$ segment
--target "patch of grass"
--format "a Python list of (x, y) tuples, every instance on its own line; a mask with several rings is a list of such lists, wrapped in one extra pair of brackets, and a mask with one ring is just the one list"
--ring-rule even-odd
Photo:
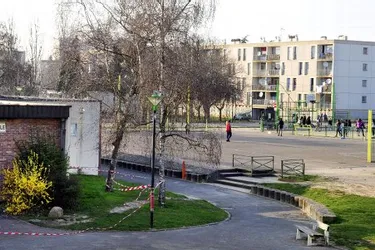
[(330, 232), (332, 237), (336, 244), (345, 246), (355, 250), (366, 250), (375, 249), (375, 198), (346, 194), (340, 191), (332, 191), (324, 189), (320, 189), (312, 188), (295, 184), (267, 184), (266, 186), (281, 190), (283, 190), (309, 198), (323, 204), (334, 212), (337, 217), (337, 221), (331, 225)]
[[(112, 214), (108, 212), (113, 208), (120, 206), (127, 202), (135, 201), (139, 194), (139, 191), (124, 192), (116, 191), (108, 193), (104, 191), (105, 178), (100, 176), (88, 176), (80, 175), (79, 177), (81, 188), (80, 204), (74, 212), (74, 213), (87, 215), (94, 220), (88, 223), (71, 225), (63, 227), (67, 229), (82, 230), (89, 227), (100, 228), (104, 228), (112, 226), (118, 222), (127, 215), (135, 210), (130, 210), (120, 214)], [(157, 190), (155, 196), (154, 228), (158, 229), (175, 228), (200, 225), (221, 221), (227, 218), (227, 213), (208, 202), (203, 200), (190, 200), (182, 195), (167, 192), (167, 199), (165, 208), (158, 207), (157, 202)], [(150, 220), (149, 204), (146, 204), (140, 209), (113, 229), (119, 231), (130, 231), (149, 230)], [(138, 200), (146, 200), (148, 197), (148, 192), (144, 191)], [(139, 184), (133, 184), (119, 181), (123, 184), (130, 186), (136, 186)]]
[(292, 175), (290, 176), (284, 176), (282, 179), (280, 176), (279, 180), (281, 181), (288, 182), (298, 182), (313, 181), (317, 181), (322, 179), (323, 178), (317, 175), (302, 175), (304, 176), (298, 175)]

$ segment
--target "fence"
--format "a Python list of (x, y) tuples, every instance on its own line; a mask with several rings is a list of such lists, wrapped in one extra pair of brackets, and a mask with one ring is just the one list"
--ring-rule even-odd
[(259, 175), (263, 175), (270, 174), (274, 173), (274, 156), (248, 156), (236, 154), (233, 154), (232, 161), (232, 167), (235, 168), (242, 169), (246, 170), (250, 172), (251, 176)]
[(305, 164), (303, 159), (288, 159), (286, 160), (281, 160), (281, 176), (283, 179), (284, 175), (300, 175), (304, 176), (305, 174)]

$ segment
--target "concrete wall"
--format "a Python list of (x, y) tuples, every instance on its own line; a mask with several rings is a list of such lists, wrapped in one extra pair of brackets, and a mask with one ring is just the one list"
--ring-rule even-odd
[(75, 100), (73, 101), (65, 101), (62, 103), (71, 105), (70, 112), (70, 116), (66, 123), (66, 151), (70, 159), (70, 165), (83, 168), (83, 173), (88, 174), (96, 174), (100, 163), (100, 112), (101, 104), (97, 101), (85, 101)]
[[(338, 43), (335, 44), (334, 71), (334, 78), (336, 97), (336, 109), (348, 109), (352, 116), (362, 116), (363, 112), (359, 112), (359, 110), (375, 109), (375, 88), (371, 86), (375, 83), (375, 46), (368, 43), (363, 43), (357, 42), (352, 44)], [(367, 103), (362, 103), (362, 96), (367, 96)], [(363, 88), (362, 83), (363, 79), (367, 81), (367, 86)], [(363, 63), (367, 64), (367, 71), (363, 71)], [(368, 51), (367, 55), (363, 53), (363, 48), (366, 47)]]

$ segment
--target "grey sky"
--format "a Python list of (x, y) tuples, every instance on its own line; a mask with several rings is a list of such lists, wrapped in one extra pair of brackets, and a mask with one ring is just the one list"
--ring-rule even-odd
[[(260, 37), (264, 37), (268, 40), (274, 40), (280, 33), (283, 27), (283, 36), (285, 40), (288, 34), (298, 34), (300, 40), (318, 39), (324, 35), (330, 38), (336, 38), (340, 35), (346, 35), (352, 40), (364, 40), (375, 41), (375, 0), (264, 0), (260, 1), (250, 0), (218, 0), (219, 4), (217, 9), (216, 18), (209, 32), (210, 36), (229, 41), (233, 38), (244, 38), (247, 34), (250, 42), (260, 42)], [(47, 50), (42, 57), (46, 58), (51, 53), (50, 49), (57, 34), (55, 30), (55, 0), (0, 0), (0, 20), (5, 21), (13, 16), (23, 49), (27, 46), (28, 38), (28, 29), (33, 21), (39, 20), (41, 32), (44, 39), (44, 46)]]

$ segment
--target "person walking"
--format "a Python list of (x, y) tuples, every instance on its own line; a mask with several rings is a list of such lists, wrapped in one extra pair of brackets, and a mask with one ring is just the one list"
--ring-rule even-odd
[(364, 132), (365, 126), (362, 120), (360, 119), (358, 119), (356, 123), (356, 127), (358, 135), (359, 136), (360, 136), (360, 132), (362, 132), (362, 136), (365, 137)]
[(284, 122), (282, 118), (280, 118), (278, 124), (278, 136), (282, 136), (283, 126), (284, 128)]
[(228, 120), (226, 123), (226, 128), (227, 140), (225, 141), (230, 142), (230, 138), (232, 137), (232, 133), (230, 121)]
[(339, 134), (341, 138), (342, 136), (341, 125), (341, 121), (338, 119), (336, 123), (336, 133), (335, 137), (339, 136), (337, 135)]

